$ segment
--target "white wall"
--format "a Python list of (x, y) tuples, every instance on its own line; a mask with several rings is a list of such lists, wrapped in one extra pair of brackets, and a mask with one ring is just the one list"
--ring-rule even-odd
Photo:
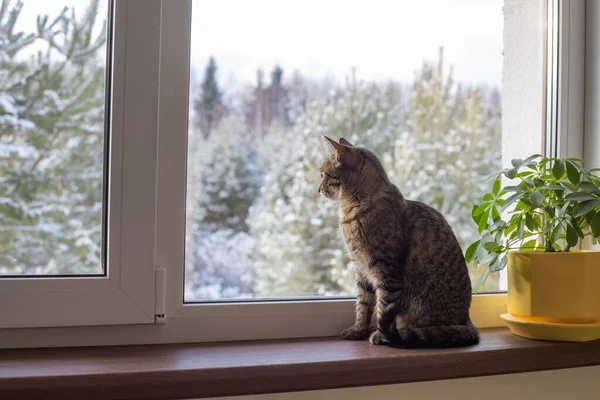
[[(369, 387), (265, 395), (232, 397), (219, 399), (246, 400), (389, 400), (413, 399), (418, 400), (522, 400), (565, 400), (596, 399), (600, 398), (600, 366), (583, 368), (496, 376), (476, 378)], [(494, 362), (492, 357), (489, 362)]]

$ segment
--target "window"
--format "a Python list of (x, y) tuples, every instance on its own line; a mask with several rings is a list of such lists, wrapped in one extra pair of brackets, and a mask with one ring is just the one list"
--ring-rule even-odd
[[(52, 147), (43, 141), (28, 143), (27, 129), (11, 138), (0, 131), (0, 151), (19, 142), (51, 149), (54, 169), (67, 169), (82, 181), (55, 173), (35, 190), (66, 196), (47, 212), (68, 236), (43, 235), (44, 214), (24, 220), (36, 229), (35, 234), (21, 236), (34, 251), (8, 240), (0, 246), (17, 246), (23, 257), (0, 255), (0, 329), (0, 342), (9, 347), (231, 340), (336, 335), (354, 319), (352, 272), (337, 231), (336, 205), (317, 197), (318, 167), (324, 152), (318, 137), (323, 132), (376, 149), (391, 176), (407, 196), (425, 201), (444, 211), (464, 247), (475, 235), (469, 212), (484, 175), (524, 153), (540, 152), (548, 142), (547, 127), (562, 154), (577, 152), (576, 103), (583, 90), (551, 91), (564, 85), (578, 87), (583, 57), (580, 51), (582, 7), (567, 0), (444, 1), (302, 2), (297, 9), (282, 9), (277, 1), (241, 1), (139, 0), (75, 2), (63, 0), (60, 5), (70, 7), (64, 17), (95, 20), (90, 43), (100, 36), (102, 43), (84, 57), (91, 67), (78, 60), (63, 78), (66, 94), (82, 67), (88, 80), (93, 70), (103, 70), (93, 94), (95, 125), (69, 117), (55, 122), (63, 144)], [(475, 295), (471, 311), (478, 326), (498, 326), (507, 299), (504, 294)], [(29, 172), (33, 153), (0, 152), (0, 171)], [(35, 0), (25, 0), (21, 19), (47, 12), (49, 24), (62, 8)], [(0, 105), (0, 127), (19, 109), (3, 87)], [(92, 144), (71, 139), (71, 125), (98, 139)], [(504, 289), (502, 275), (490, 279), (484, 291), (497, 292)], [(34, 266), (8, 264), (40, 253)], [(0, 73), (9, 73), (10, 57), (0, 58)], [(0, 198), (24, 202), (24, 194), (8, 197), (2, 184)], [(33, 22), (22, 22), (19, 31), (36, 30)], [(69, 230), (79, 217), (86, 230)], [(32, 48), (47, 48), (49, 41), (36, 40)], [(0, 200), (0, 219), (6, 216), (6, 200)], [(28, 69), (40, 64), (35, 58), (23, 61)], [(557, 23), (548, 25), (548, 43), (544, 23), (554, 15)], [(85, 114), (87, 102), (77, 102), (75, 108)], [(481, 271), (471, 270), (474, 281)], [(11, 227), (24, 225), (11, 219)]]
[(157, 93), (152, 84), (158, 79), (159, 29), (150, 30), (147, 25), (160, 19), (160, 4), (143, 8), (99, 0), (51, 2), (29, 0), (18, 2), (3, 0), (0, 9), (0, 41), (2, 82), (0, 120), (1, 220), (0, 255), (0, 327), (23, 327), (145, 323), (154, 322), (154, 178), (156, 143), (156, 119), (147, 115), (156, 115)]

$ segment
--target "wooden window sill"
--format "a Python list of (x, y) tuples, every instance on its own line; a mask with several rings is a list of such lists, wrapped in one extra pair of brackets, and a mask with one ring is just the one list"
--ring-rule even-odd
[(84, 348), (0, 350), (0, 398), (6, 400), (16, 398), (33, 399), (180, 399), (325, 389), (448, 379), (586, 366), (600, 364), (600, 341), (577, 344), (533, 341), (514, 336), (505, 328), (483, 329), (481, 344), (470, 348), (434, 350), (402, 350), (371, 345), (367, 342), (352, 342), (329, 338), (209, 344), (184, 344)]

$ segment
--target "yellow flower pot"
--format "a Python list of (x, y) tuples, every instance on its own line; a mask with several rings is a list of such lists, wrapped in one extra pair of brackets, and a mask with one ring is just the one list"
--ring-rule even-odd
[(508, 313), (501, 316), (514, 334), (532, 339), (581, 342), (600, 339), (600, 252), (590, 251), (574, 251), (566, 253), (524, 252), (508, 252)]

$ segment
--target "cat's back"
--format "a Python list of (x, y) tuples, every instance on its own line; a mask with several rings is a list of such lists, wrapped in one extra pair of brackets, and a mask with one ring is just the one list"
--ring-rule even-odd
[(453, 230), (442, 214), (434, 208), (421, 202), (408, 200), (407, 204), (408, 234), (411, 242), (409, 258), (412, 265), (419, 270), (423, 268), (435, 270), (433, 275), (442, 274), (449, 274), (456, 278), (460, 276), (468, 280), (468, 272), (462, 250)]

